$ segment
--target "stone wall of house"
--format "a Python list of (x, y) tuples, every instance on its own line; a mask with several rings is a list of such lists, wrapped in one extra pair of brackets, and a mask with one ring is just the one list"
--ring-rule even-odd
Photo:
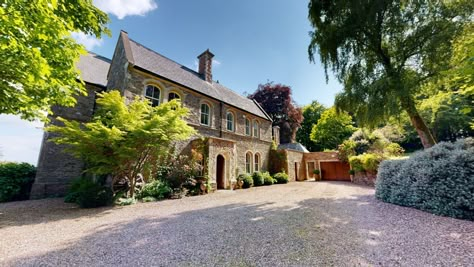
[(107, 90), (120, 90), (123, 95), (124, 90), (127, 86), (130, 78), (130, 74), (128, 70), (129, 65), (125, 50), (124, 43), (122, 39), (123, 37), (121, 33), (116, 46), (113, 57), (113, 61), (111, 63), (107, 78), (108, 79), (107, 84)]
[[(189, 108), (189, 115), (186, 120), (190, 126), (193, 126), (199, 134), (187, 140), (175, 142), (175, 151), (179, 154), (190, 154), (193, 141), (202, 137), (207, 137), (216, 138), (209, 144), (208, 167), (207, 172), (212, 183), (216, 184), (216, 161), (219, 154), (223, 156), (226, 160), (226, 186), (230, 188), (231, 182), (236, 180), (237, 175), (245, 172), (245, 156), (247, 152), (252, 153), (252, 172), (254, 169), (254, 157), (257, 152), (260, 156), (260, 171), (267, 171), (268, 167), (269, 153), (272, 140), (272, 126), (270, 121), (264, 119), (226, 104), (170, 82), (136, 70), (129, 69), (129, 79), (124, 92), (125, 96), (131, 100), (136, 95), (143, 96), (145, 87), (150, 84), (158, 87), (161, 91), (160, 102), (167, 102), (169, 93), (172, 92), (179, 95), (184, 107)], [(200, 110), (202, 102), (210, 105), (210, 126), (200, 124)], [(250, 136), (246, 135), (245, 126), (245, 120), (247, 117), (252, 122), (257, 119), (259, 126), (259, 136), (254, 138), (252, 130)], [(235, 131), (227, 131), (226, 124), (226, 115), (228, 111), (234, 113), (235, 127)], [(219, 139), (223, 139), (220, 141), (215, 141)], [(233, 142), (234, 145), (229, 145)]]
[(287, 150), (287, 164), (288, 162), (287, 172), (289, 176), (289, 181), (302, 181), (306, 179), (305, 171), (304, 156), (305, 153), (299, 151), (291, 150)]
[[(37, 172), (30, 196), (33, 200), (50, 196), (61, 196), (66, 193), (66, 189), (71, 180), (81, 176), (84, 166), (83, 162), (67, 153), (63, 152), (64, 145), (57, 145), (50, 141), (56, 134), (44, 132), (43, 139), (38, 162)], [(91, 119), (94, 111), (96, 92), (104, 89), (100, 87), (86, 84), (87, 96), (80, 96), (76, 97), (77, 101), (76, 106), (71, 108), (61, 107), (52, 107), (55, 116), (50, 118), (50, 123), (54, 125), (62, 124), (55, 118), (59, 116), (66, 119), (75, 120), (82, 122), (86, 122)]]

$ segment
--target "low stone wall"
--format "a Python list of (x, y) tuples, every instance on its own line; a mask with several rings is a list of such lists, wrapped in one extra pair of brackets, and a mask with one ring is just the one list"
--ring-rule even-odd
[(352, 179), (352, 182), (356, 184), (374, 187), (377, 174), (378, 173), (364, 172), (366, 171), (362, 172), (356, 172)]

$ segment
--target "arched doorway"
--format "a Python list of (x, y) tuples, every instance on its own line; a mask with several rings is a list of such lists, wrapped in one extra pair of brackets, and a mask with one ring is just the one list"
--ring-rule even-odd
[(216, 175), (217, 189), (225, 189), (225, 159), (222, 155), (218, 155), (217, 158)]

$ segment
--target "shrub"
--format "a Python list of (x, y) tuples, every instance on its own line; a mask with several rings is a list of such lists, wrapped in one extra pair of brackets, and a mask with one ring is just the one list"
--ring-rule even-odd
[(266, 172), (262, 173), (262, 174), (264, 181), (264, 185), (272, 185), (274, 184), (274, 180), (272, 176), (271, 176), (269, 172)]
[(254, 187), (255, 186), (262, 186), (264, 183), (264, 177), (261, 172), (254, 172), (252, 176), (253, 180)]
[(112, 203), (113, 194), (111, 189), (99, 183), (95, 182), (89, 178), (79, 178), (72, 181), (71, 185), (65, 198), (65, 202), (74, 203), (78, 204), (82, 208), (93, 208), (102, 206), (106, 206)]
[(423, 151), (413, 154), (410, 158), (402, 160), (390, 160), (382, 162), (376, 179), (376, 197), (386, 202), (412, 207), (427, 211), (435, 214), (465, 219), (474, 220), (474, 139), (468, 138), (452, 143), (443, 142)]
[(369, 153), (365, 153), (367, 154), (357, 155), (359, 156), (353, 156), (349, 158), (349, 162), (352, 167), (353, 170), (357, 172), (365, 171), (369, 171), (372, 172), (377, 171), (379, 165), (382, 160), (382, 157), (378, 155)]
[(349, 171), (350, 176), (351, 175), (355, 175), (355, 170), (351, 169)]
[(17, 200), (24, 200), (29, 199), (29, 195), (32, 184), (36, 173), (36, 169), (33, 165), (26, 163), (18, 163), (9, 162), (5, 163), (0, 163), (0, 202), (10, 201)]
[(314, 169), (313, 172), (313, 174), (318, 175), (320, 174), (320, 170), (318, 169)]
[(391, 143), (387, 145), (384, 150), (384, 153), (389, 156), (401, 156), (404, 152), (404, 150), (399, 144), (395, 143)]
[(162, 199), (167, 198), (171, 195), (172, 191), (171, 187), (166, 183), (162, 181), (158, 180), (155, 180), (151, 182), (146, 184), (145, 184), (138, 196), (139, 199), (143, 199), (149, 197), (151, 197), (157, 199)]
[(289, 179), (288, 174), (287, 174), (283, 172), (278, 172), (280, 173), (276, 173), (273, 177), (276, 181), (277, 184), (284, 184), (289, 182)]
[(167, 161), (161, 163), (160, 169), (158, 173), (159, 176), (157, 178), (166, 182), (171, 188), (176, 189), (182, 189), (184, 188), (191, 189), (197, 184), (194, 178), (198, 175), (202, 168), (195, 160), (185, 155), (178, 155), (178, 156), (167, 159)]
[(243, 182), (243, 188), (249, 188), (253, 186), (254, 182), (252, 176), (251, 176), (248, 174), (240, 174), (237, 179), (238, 180), (242, 180)]
[(351, 156), (349, 159), (349, 161), (351, 168), (357, 172), (359, 172), (364, 171), (364, 170), (361, 157), (359, 156)]
[(348, 162), (349, 158), (350, 157), (356, 155), (355, 149), (356, 147), (356, 142), (352, 140), (345, 140), (343, 143), (338, 146), (338, 159), (344, 162)]

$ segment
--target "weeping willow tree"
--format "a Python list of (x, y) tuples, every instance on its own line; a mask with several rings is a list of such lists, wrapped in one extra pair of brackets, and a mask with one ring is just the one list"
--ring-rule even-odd
[(403, 111), (407, 113), (425, 148), (433, 146), (436, 142), (430, 130), (417, 109), (415, 96), (423, 84), (435, 78), (448, 69), (452, 51), (452, 42), (472, 20), (474, 1), (451, 1), (431, 0), (411, 1), (379, 0), (311, 0), (309, 4), (309, 19), (314, 29), (311, 33), (311, 42), (308, 49), (310, 61), (314, 62), (318, 53), (327, 75), (328, 69), (332, 70), (344, 86), (343, 91), (336, 96), (335, 107), (353, 113), (359, 124), (367, 126), (375, 126), (386, 119)]

